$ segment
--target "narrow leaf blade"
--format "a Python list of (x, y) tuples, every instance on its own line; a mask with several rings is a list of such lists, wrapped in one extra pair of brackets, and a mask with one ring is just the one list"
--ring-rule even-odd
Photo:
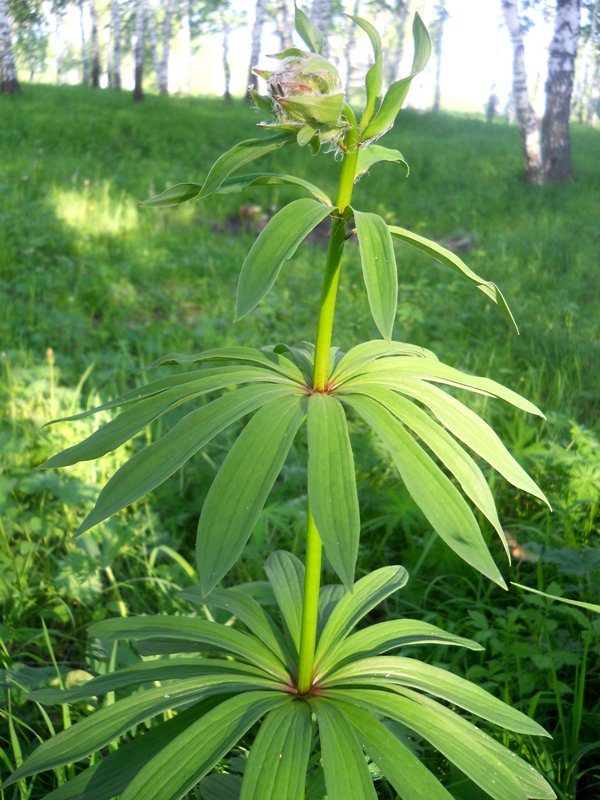
[(368, 212), (361, 212), (354, 210), (354, 215), (359, 245), (362, 269), (372, 316), (382, 336), (387, 340), (391, 339), (397, 304), (398, 284), (397, 269), (392, 240), (386, 223), (379, 215)]

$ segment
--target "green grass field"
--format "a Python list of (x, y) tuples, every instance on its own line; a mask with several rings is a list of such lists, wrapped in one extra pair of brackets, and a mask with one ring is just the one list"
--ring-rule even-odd
[[(105, 654), (86, 640), (85, 626), (112, 614), (190, 610), (175, 592), (194, 581), (193, 548), (198, 510), (230, 440), (223, 436), (149, 498), (74, 542), (72, 534), (124, 453), (62, 471), (35, 471), (44, 458), (91, 432), (99, 420), (41, 428), (47, 420), (83, 409), (145, 379), (141, 370), (167, 351), (191, 352), (233, 342), (255, 346), (313, 338), (324, 238), (315, 235), (287, 265), (269, 298), (239, 325), (232, 324), (237, 273), (261, 221), (295, 192), (267, 186), (169, 210), (140, 209), (136, 202), (180, 181), (200, 181), (224, 148), (253, 134), (260, 117), (239, 102), (154, 97), (134, 106), (129, 95), (66, 87), (26, 86), (22, 97), (0, 98), (0, 551), (1, 653), (4, 664), (0, 726), (3, 775), (42, 737), (90, 711), (85, 705), (47, 717), (25, 698), (24, 689), (84, 671), (107, 671), (107, 659), (130, 660), (130, 651)], [(521, 328), (519, 337), (486, 297), (444, 267), (398, 245), (400, 296), (395, 338), (428, 347), (449, 364), (500, 380), (540, 405), (548, 419), (540, 423), (483, 396), (477, 405), (549, 496), (554, 513), (490, 475), (502, 522), (514, 543), (515, 557), (508, 579), (589, 602), (600, 603), (600, 443), (597, 414), (600, 391), (600, 131), (574, 127), (574, 183), (533, 189), (522, 184), (518, 129), (466, 117), (404, 113), (387, 141), (401, 150), (412, 168), (407, 180), (399, 168), (377, 166), (358, 184), (354, 203), (460, 251), (469, 266), (504, 290)], [(438, 541), (399, 484), (378, 447), (358, 426), (351, 432), (357, 443), (363, 519), (359, 572), (389, 563), (404, 563), (412, 580), (386, 613), (422, 617), (487, 645), (485, 654), (430, 655), (531, 714), (555, 737), (540, 744), (512, 734), (508, 742), (549, 776), (561, 800), (599, 797), (600, 651), (598, 618), (512, 589), (506, 594), (481, 579)], [(303, 442), (298, 442), (232, 580), (262, 581), (262, 560), (280, 545), (302, 554), (305, 494)], [(352, 244), (344, 270), (334, 342), (344, 349), (376, 335), (368, 310), (356, 248)], [(300, 174), (334, 191), (333, 157), (289, 149), (260, 164)], [(422, 752), (460, 800), (477, 800), (479, 791), (430, 753)], [(58, 771), (0, 795), (8, 800), (40, 797), (69, 771)], [(145, 435), (149, 441), (161, 432), (161, 423)]]

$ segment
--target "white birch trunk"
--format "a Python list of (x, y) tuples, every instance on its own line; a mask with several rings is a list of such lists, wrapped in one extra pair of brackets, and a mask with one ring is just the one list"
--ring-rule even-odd
[(158, 87), (161, 94), (168, 94), (169, 88), (169, 62), (173, 15), (175, 10), (175, 0), (167, 0), (163, 24), (162, 37), (162, 51), (157, 78), (158, 82)]
[(89, 81), (89, 65), (88, 50), (85, 29), (85, 12), (83, 0), (78, 0), (79, 18), (81, 49), (82, 77), (82, 84), (87, 85)]
[(598, 24), (598, 20), (600, 9), (600, 0), (596, 0), (590, 10), (590, 32), (585, 45), (584, 59), (584, 72), (582, 81), (580, 114), (579, 121), (584, 122), (589, 126), (593, 112), (593, 103), (594, 89), (597, 85), (597, 62), (600, 55), (596, 51), (596, 39)]
[(145, 12), (146, 28), (150, 44), (150, 51), (153, 68), (158, 83), (160, 70), (160, 63), (158, 51), (158, 37), (156, 28), (155, 15), (154, 9), (147, 0), (144, 0), (145, 4)]
[(247, 100), (251, 99), (250, 91), (258, 88), (258, 80), (252, 71), (253, 67), (257, 66), (261, 50), (262, 33), (264, 25), (267, 5), (267, 0), (256, 0), (254, 21), (251, 33), (251, 51), (248, 75), (248, 83)]
[(0, 94), (16, 94), (20, 92), (20, 88), (18, 80), (12, 44), (12, 34), (11, 23), (8, 12), (8, 8), (6, 0), (0, 0)]
[(98, 30), (98, 17), (97, 13), (96, 0), (89, 0), (90, 4), (91, 38), (91, 84), (93, 88), (99, 88), (100, 84), (100, 54)]
[(441, 71), (442, 49), (444, 26), (445, 22), (448, 17), (448, 13), (445, 7), (444, 0), (441, 0), (437, 5), (436, 19), (433, 28), (433, 48), (435, 59), (435, 80), (434, 89), (433, 112), (436, 113), (440, 111), (441, 97)]
[(192, 50), (191, 29), (190, 19), (191, 11), (191, 0), (184, 0), (180, 34), (180, 44), (179, 48), (180, 52), (180, 67), (179, 71), (180, 77), (179, 93), (186, 95), (190, 94), (191, 76)]
[(231, 102), (231, 94), (230, 89), (231, 77), (231, 73), (229, 61), (229, 41), (230, 27), (228, 22), (224, 21), (223, 24), (223, 59), (224, 81), (224, 98), (226, 102)]
[(293, 33), (295, 26), (295, 11), (294, 0), (277, 0), (276, 17), (276, 30), (279, 37), (281, 50), (287, 49), (293, 46)]
[(547, 178), (554, 181), (567, 180), (572, 177), (570, 134), (570, 111), (574, 79), (575, 61), (580, 30), (580, 0), (557, 0), (554, 33), (550, 49), (546, 87), (546, 106), (542, 126), (542, 146), (544, 171)]
[(146, 4), (146, 0), (136, 0), (135, 9), (134, 38), (134, 87), (133, 96), (134, 100), (139, 101), (143, 100), (143, 76), (146, 16), (147, 11)]
[(410, 0), (397, 0), (392, 9), (392, 23), (394, 32), (393, 37), (393, 44), (386, 67), (386, 82), (388, 86), (399, 78), (400, 65), (403, 54), (404, 48), (406, 26), (411, 4)]
[(311, 13), (311, 17), (323, 36), (323, 55), (327, 58), (329, 55), (329, 49), (328, 38), (331, 25), (332, 7), (331, 0), (313, 0)]
[(111, 38), (112, 54), (110, 76), (110, 84), (112, 88), (121, 89), (122, 84), (121, 77), (121, 46), (122, 42), (121, 21), (121, 10), (119, 0), (111, 0), (110, 12), (111, 16)]
[(518, 0), (502, 0), (502, 6), (504, 17), (511, 39), (513, 50), (513, 66), (512, 97), (520, 128), (525, 171), (526, 182), (532, 184), (541, 184), (543, 180), (541, 143), (540, 133), (534, 111), (529, 100), (523, 34), (518, 13)]

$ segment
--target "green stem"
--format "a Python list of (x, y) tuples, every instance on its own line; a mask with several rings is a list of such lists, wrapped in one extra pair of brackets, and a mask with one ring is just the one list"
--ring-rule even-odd
[[(356, 134), (353, 128), (346, 139), (348, 151), (343, 160), (338, 188), (337, 213), (333, 216), (323, 283), (315, 347), (315, 356), (313, 378), (313, 391), (326, 392), (328, 385), (330, 351), (338, 286), (346, 234), (346, 221), (343, 215), (351, 201), (357, 162)], [(306, 543), (305, 576), (297, 687), (299, 694), (307, 694), (312, 686), (314, 657), (316, 641), (322, 550), (322, 544), (314, 518), (308, 505)]]

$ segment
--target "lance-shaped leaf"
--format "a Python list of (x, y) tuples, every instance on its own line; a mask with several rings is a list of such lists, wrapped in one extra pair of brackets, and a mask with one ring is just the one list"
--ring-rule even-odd
[(364, 689), (353, 689), (342, 691), (331, 690), (332, 697), (358, 704), (376, 713), (399, 722), (422, 736), (495, 800), (524, 800), (535, 799), (554, 800), (555, 794), (540, 774), (509, 750), (470, 723), (440, 704), (413, 691), (406, 689), (397, 690), (398, 696), (385, 691)]
[[(378, 145), (371, 144), (359, 149), (357, 165), (355, 177), (355, 183), (374, 165), (381, 162), (389, 162), (398, 163), (405, 171), (407, 177), (409, 173), (409, 168), (407, 163), (401, 153), (397, 150)], [(394, 229), (390, 227), (391, 234), (394, 234)]]
[(236, 618), (243, 624), (278, 657), (282, 663), (289, 663), (292, 655), (288, 651), (284, 637), (272, 618), (254, 598), (244, 592), (234, 589), (213, 589), (208, 596), (204, 596), (199, 586), (194, 586), (180, 592), (180, 596), (192, 602), (205, 605), (209, 608), (217, 608), (225, 610)]
[(341, 707), (329, 700), (319, 698), (316, 702), (312, 703), (318, 722), (323, 767), (328, 800), (378, 800), (363, 752), (355, 731), (346, 718)]
[(511, 584), (521, 589), (544, 597), (548, 599), (588, 610), (596, 613), (600, 613), (600, 605), (590, 603), (571, 599), (547, 593), (512, 581)]
[(147, 207), (173, 207), (189, 201), (199, 196), (203, 185), (191, 182), (189, 183), (179, 183), (158, 194), (139, 203), (140, 206)]
[(269, 649), (254, 636), (226, 626), (198, 618), (159, 615), (154, 616), (107, 619), (91, 625), (88, 629), (90, 635), (104, 641), (126, 640), (135, 642), (160, 638), (166, 640), (185, 641), (195, 644), (200, 652), (205, 644), (221, 652), (241, 657), (279, 679), (287, 680), (286, 672), (279, 661)]
[(41, 465), (40, 469), (62, 467), (84, 461), (98, 458), (118, 448), (154, 421), (166, 413), (207, 393), (223, 386), (257, 382), (275, 383), (284, 380), (275, 373), (259, 368), (240, 368), (229, 370), (220, 378), (209, 377), (187, 382), (133, 403), (114, 419), (104, 425), (84, 440), (54, 456)]
[(248, 163), (295, 141), (295, 136), (289, 132), (280, 132), (268, 137), (245, 140), (237, 144), (218, 158), (211, 168), (202, 187), (199, 198), (203, 198), (217, 191), (225, 180), (233, 173)]
[(214, 773), (203, 779), (198, 786), (199, 796), (202, 800), (239, 800), (242, 782), (242, 777), (236, 774), (218, 773)]
[(267, 692), (245, 692), (239, 696), (226, 700), (199, 720), (191, 724), (150, 761), (129, 785), (123, 794), (121, 800), (181, 800), (237, 743), (251, 726), (272, 709), (291, 702), (289, 697)]
[(288, 704), (269, 713), (262, 724), (251, 749), (245, 770), (240, 800), (263, 800), (281, 798), (288, 800), (304, 800), (307, 768), (310, 754), (312, 737), (311, 713), (309, 705), (303, 699)]
[(277, 397), (289, 396), (291, 389), (277, 386), (264, 385), (245, 387), (221, 397), (190, 413), (181, 420), (164, 436), (136, 454), (117, 471), (102, 490), (94, 507), (77, 530), (76, 536), (84, 532), (123, 508), (131, 504), (161, 484), (182, 466), (212, 438), (237, 420)]
[(359, 344), (352, 348), (339, 359), (331, 376), (331, 382), (337, 386), (341, 386), (350, 379), (363, 372), (370, 363), (389, 356), (412, 356), (420, 358), (429, 358), (437, 361), (437, 358), (433, 352), (424, 348), (408, 343), (384, 340), (373, 340)]
[(348, 704), (340, 704), (345, 717), (355, 729), (363, 747), (395, 790), (405, 800), (453, 800), (452, 796), (441, 784), (413, 752), (394, 735), (384, 724), (362, 708)]
[(519, 331), (515, 320), (504, 296), (496, 284), (483, 279), (472, 270), (453, 252), (430, 240), (408, 230), (395, 226), (388, 226), (393, 237), (429, 255), (439, 262), (451, 268), (465, 277), (495, 303), (499, 305), (509, 318), (518, 333)]
[(417, 400), (427, 406), (441, 423), (457, 438), (469, 447), (514, 486), (539, 498), (549, 506), (546, 496), (509, 452), (492, 428), (483, 419), (461, 402), (438, 388), (422, 381), (407, 379), (396, 389), (402, 393)]
[(141, 735), (136, 736), (132, 741), (122, 744), (118, 748), (45, 796), (45, 800), (110, 800), (120, 795), (139, 771), (176, 736), (191, 724), (218, 704), (223, 699), (216, 697), (197, 703), (190, 709), (183, 711)]
[(319, 593), (317, 637), (320, 636), (335, 607), (342, 598), (348, 591), (345, 586), (338, 584), (326, 585), (321, 587)]
[(408, 619), (396, 619), (374, 624), (353, 633), (344, 640), (328, 650), (320, 665), (320, 676), (328, 675), (333, 669), (349, 660), (377, 656), (403, 647), (427, 644), (464, 647), (471, 650), (480, 651), (484, 649), (479, 643), (445, 631), (429, 623)]
[(414, 53), (411, 71), (408, 76), (392, 84), (389, 88), (377, 113), (363, 131), (362, 140), (368, 140), (382, 135), (392, 127), (408, 93), (413, 78), (425, 68), (431, 53), (431, 42), (428, 32), (417, 12), (414, 19), (412, 31), (414, 47)]
[(240, 275), (237, 293), (236, 320), (241, 319), (254, 308), (272, 287), (284, 263), (293, 256), (300, 244), (312, 230), (330, 214), (333, 209), (313, 199), (305, 198), (293, 201), (276, 213), (259, 235), (244, 262)]
[(300, 560), (291, 553), (284, 551), (275, 551), (267, 558), (264, 567), (275, 596), (277, 604), (282, 614), (286, 629), (297, 654), (299, 650), (302, 617), (303, 593), (305, 574), (304, 566)]
[(474, 516), (468, 505), (454, 485), (391, 413), (375, 401), (365, 396), (352, 395), (346, 399), (378, 435), (389, 452), (408, 491), (435, 531), (462, 559), (503, 588), (506, 584), (490, 554)]
[(549, 736), (545, 730), (532, 719), (498, 699), (475, 684), (448, 671), (413, 658), (393, 656), (384, 656), (377, 658), (369, 658), (351, 662), (329, 675), (323, 685), (329, 687), (345, 685), (362, 685), (375, 684), (385, 688), (391, 684), (397, 684), (419, 690), (443, 699), (495, 724), (518, 733), (532, 735)]
[(305, 13), (296, 5), (295, 8), (295, 26), (296, 30), (311, 52), (322, 54), (323, 48), (323, 36), (321, 32)]
[(304, 383), (302, 373), (295, 364), (278, 350), (270, 352), (265, 348), (259, 350), (255, 348), (235, 346), (231, 347), (222, 347), (191, 354), (170, 353), (157, 359), (150, 367), (155, 367), (167, 364), (174, 364), (185, 365), (208, 362), (241, 362), (265, 368), (299, 383)]
[(304, 179), (292, 175), (272, 173), (259, 173), (255, 174), (247, 174), (226, 179), (221, 186), (219, 190), (221, 194), (226, 193), (237, 192), (249, 187), (268, 185), (285, 185), (296, 186), (305, 190), (312, 194), (315, 199), (324, 204), (331, 206), (334, 205), (328, 195), (321, 189), (314, 184)]
[(317, 646), (314, 664), (318, 664), (328, 657), (329, 652), (334, 645), (345, 638), (364, 616), (390, 595), (404, 586), (408, 579), (408, 572), (401, 566), (387, 566), (370, 573), (355, 583), (351, 591), (343, 596), (332, 611), (320, 637)]
[(308, 494), (311, 509), (328, 558), (336, 572), (348, 587), (352, 588), (360, 533), (360, 521), (353, 456), (344, 409), (338, 400), (330, 395), (315, 393), (308, 400)]
[(306, 400), (300, 396), (286, 396), (269, 403), (250, 420), (224, 461), (207, 495), (198, 525), (196, 555), (202, 589), (207, 593), (211, 591), (237, 560), (247, 541), (287, 456), (293, 440), (306, 413)]
[[(267, 689), (270, 682), (260, 678), (228, 675), (198, 677), (180, 681), (173, 685), (149, 689), (102, 708), (71, 727), (60, 732), (40, 745), (11, 776), (4, 786), (34, 774), (79, 760), (102, 748), (137, 724), (169, 709), (189, 705), (207, 697), (256, 689)], [(282, 696), (273, 691), (273, 696)]]
[(467, 496), (492, 524), (503, 544), (510, 562), (510, 552), (504, 531), (499, 520), (493, 496), (488, 483), (478, 465), (441, 425), (437, 424), (432, 418), (419, 407), (397, 393), (382, 387), (366, 390), (367, 395), (384, 406), (417, 435), (431, 450), (456, 479)]
[(392, 240), (386, 223), (379, 215), (368, 212), (361, 212), (354, 210), (354, 214), (363, 274), (372, 316), (382, 336), (386, 339), (391, 339), (397, 304), (398, 284), (397, 269)]
[(336, 127), (344, 106), (344, 94), (341, 92), (336, 94), (318, 95), (303, 95), (284, 97), (279, 97), (278, 102), (290, 116), (303, 121), (307, 120), (312, 127), (324, 126), (328, 128)]
[(368, 35), (373, 49), (374, 59), (374, 63), (367, 73), (365, 80), (366, 93), (367, 98), (360, 125), (361, 131), (367, 126), (377, 108), (377, 104), (381, 97), (383, 74), (383, 65), (381, 39), (376, 29), (366, 20), (358, 16), (348, 15), (350, 19), (364, 31)]

